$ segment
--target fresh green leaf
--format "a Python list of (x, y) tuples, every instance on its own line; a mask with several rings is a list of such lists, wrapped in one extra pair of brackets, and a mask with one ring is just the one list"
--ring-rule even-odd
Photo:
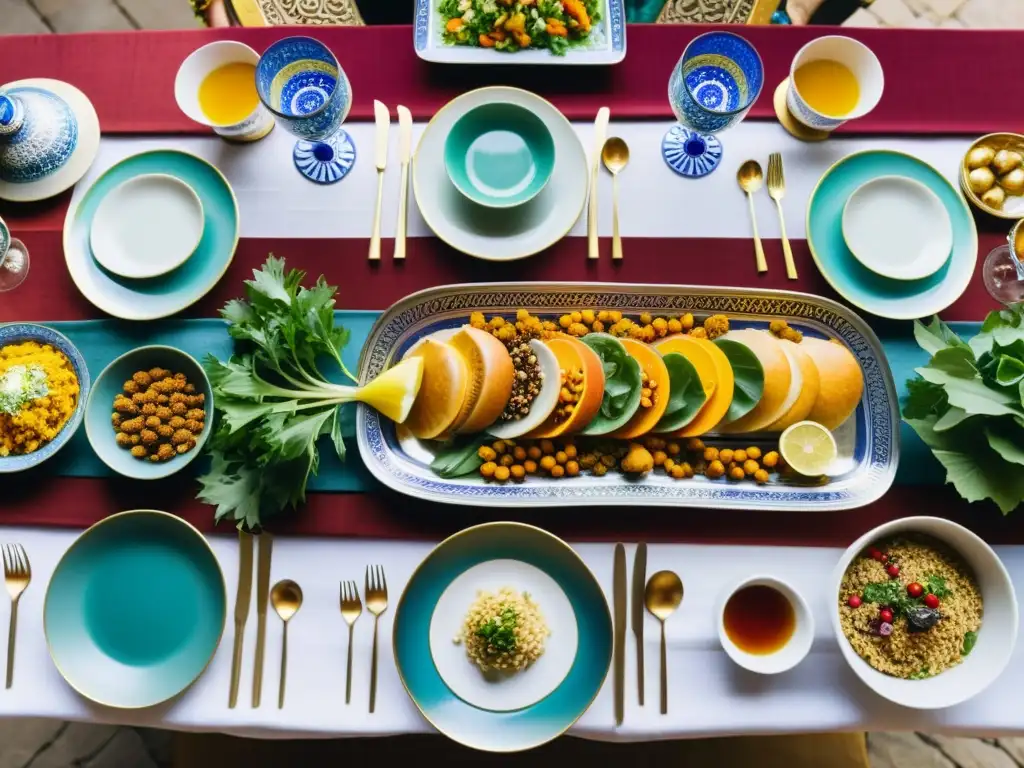
[(665, 412), (654, 428), (654, 432), (671, 432), (681, 429), (691, 422), (706, 402), (706, 396), (697, 370), (689, 360), (679, 353), (667, 353), (662, 357), (669, 374), (669, 398)]
[(906, 590), (898, 580), (890, 580), (883, 582), (873, 583), (866, 585), (862, 593), (863, 601), (889, 607), (893, 610), (895, 617), (905, 614), (907, 610), (917, 605), (917, 601), (909, 596)]
[(950, 407), (943, 416), (936, 421), (933, 428), (936, 432), (946, 431), (957, 426), (972, 416), (965, 411), (956, 407)]
[(923, 667), (923, 668), (911, 674), (909, 677), (910, 680), (921, 680), (926, 679), (932, 676), (929, 670), (929, 667)]
[(334, 446), (336, 454), (341, 461), (344, 462), (346, 453), (342, 430), (342, 410), (344, 406), (339, 405), (335, 409), (333, 418), (329, 423), (330, 429), (328, 433)]
[(750, 412), (759, 402), (763, 394), (764, 382), (764, 369), (756, 356), (746, 345), (729, 339), (720, 338), (713, 341), (725, 354), (728, 359), (734, 375), (734, 396), (724, 419), (725, 423), (735, 421)]
[[(620, 428), (633, 416), (640, 404), (641, 394), (641, 368), (637, 360), (628, 354), (625, 347), (617, 338), (605, 333), (591, 333), (582, 337), (582, 341), (597, 353), (606, 372), (604, 397), (599, 412), (583, 430), (583, 434), (594, 435), (606, 434)], [(607, 371), (614, 371), (610, 376)]]
[(1014, 397), (1006, 392), (988, 387), (980, 378), (964, 379), (942, 370), (927, 367), (916, 369), (916, 372), (929, 382), (943, 386), (950, 405), (961, 408), (971, 415), (1012, 415), (1020, 413), (1020, 405)]
[(942, 371), (957, 378), (972, 379), (978, 375), (974, 355), (968, 347), (960, 346), (938, 350), (933, 356), (927, 367), (931, 369)]
[(1024, 432), (1015, 421), (1007, 419), (991, 419), (984, 428), (984, 433), (990, 448), (1003, 459), (1011, 464), (1024, 465)]
[(925, 593), (932, 594), (941, 599), (947, 597), (952, 594), (952, 590), (947, 586), (945, 578), (934, 574), (931, 574), (926, 577), (926, 584), (924, 585)]
[(974, 648), (976, 644), (978, 635), (977, 632), (971, 631), (967, 631), (964, 636), (962, 648), (962, 656), (967, 656)]
[(946, 348), (968, 346), (952, 330), (935, 315), (932, 319), (930, 324), (923, 323), (916, 319), (914, 323), (914, 336), (919, 346), (930, 355), (934, 355), (939, 351)]
[(1024, 501), (1024, 474), (990, 450), (984, 455), (963, 453), (958, 451), (934, 450), (934, 454), (947, 470), (947, 482), (952, 483), (960, 495), (968, 501), (993, 500), (1004, 514), (1011, 512)]
[(1017, 339), (1024, 338), (1024, 331), (1022, 331), (1022, 308), (1024, 304), (1017, 304), (1001, 310), (990, 312), (983, 323), (981, 330), (969, 343), (978, 358), (991, 350), (994, 344), (1010, 345)]
[(1016, 384), (1024, 379), (1024, 362), (1020, 359), (1007, 355), (1003, 355), (999, 358), (995, 375), (995, 379), (997, 383), (1004, 386), (1008, 386)]
[(443, 478), (448, 479), (464, 476), (476, 472), (484, 462), (478, 453), (480, 446), (487, 441), (487, 436), (475, 435), (452, 443), (443, 447), (436, 455), (430, 466), (433, 471)]
[(905, 382), (908, 392), (904, 407), (903, 416), (907, 419), (923, 419), (931, 415), (940, 416), (944, 414), (949, 407), (948, 400), (945, 390), (941, 385), (932, 383), (916, 377)]

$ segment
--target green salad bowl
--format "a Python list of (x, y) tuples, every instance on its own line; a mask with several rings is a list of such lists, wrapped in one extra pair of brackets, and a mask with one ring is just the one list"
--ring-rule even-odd
[[(189, 465), (201, 452), (212, 429), (213, 419), (213, 395), (211, 385), (200, 363), (187, 353), (174, 347), (154, 345), (136, 348), (118, 357), (101, 372), (94, 384), (86, 406), (84, 422), (87, 438), (98, 458), (112, 470), (123, 476), (140, 480), (155, 480), (171, 476)], [(119, 446), (116, 441), (117, 432), (112, 425), (113, 403), (116, 396), (123, 392), (123, 386), (137, 371), (148, 371), (157, 367), (184, 374), (197, 392), (204, 395), (203, 409), (205, 413), (202, 432), (196, 436), (196, 447), (166, 461), (153, 462), (132, 456), (129, 448)]]
[(551, 177), (555, 162), (555, 147), (553, 138), (543, 120), (524, 107), (504, 102), (493, 102), (480, 105), (464, 114), (452, 127), (445, 142), (444, 159), (448, 174), (455, 187), (467, 198), (477, 204), (491, 208), (510, 208), (524, 204), (540, 193)]

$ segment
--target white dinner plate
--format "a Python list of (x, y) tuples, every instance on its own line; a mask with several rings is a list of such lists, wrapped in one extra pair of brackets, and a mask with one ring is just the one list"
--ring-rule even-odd
[[(583, 210), (588, 190), (588, 173), (586, 153), (570, 122), (549, 102), (529, 91), (501, 86), (494, 86), (471, 91), (456, 98), (439, 110), (425, 128), (416, 151), (413, 167), (413, 183), (415, 198), (425, 221), (439, 238), (457, 250), (478, 258), (495, 261), (508, 261), (530, 256), (552, 245), (568, 234)], [(530, 201), (513, 209), (489, 209), (469, 201), (452, 184), (444, 164), (444, 145), (451, 126), (469, 110), (482, 104), (497, 101), (509, 103), (529, 109), (545, 123), (555, 143), (555, 166), (549, 184)]]
[(196, 192), (182, 180), (168, 174), (145, 174), (126, 180), (108, 193), (99, 204), (90, 228), (90, 247), (97, 262), (110, 272), (127, 278), (142, 279), (166, 274), (183, 264), (195, 251), (201, 241), (204, 229), (203, 206)]
[(906, 177), (893, 175), (880, 177), (863, 184), (852, 193), (845, 204), (842, 217), (843, 236), (852, 254), (866, 268), (882, 276), (899, 280), (918, 280), (929, 276), (941, 269), (950, 256), (953, 243), (953, 232), (949, 214), (937, 195), (922, 183)]

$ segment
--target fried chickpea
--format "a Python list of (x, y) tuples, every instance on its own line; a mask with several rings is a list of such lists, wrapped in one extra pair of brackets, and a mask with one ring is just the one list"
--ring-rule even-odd
[(751, 446), (746, 449), (747, 459), (758, 460), (762, 457), (762, 453), (761, 449), (755, 446)]
[(722, 477), (725, 473), (725, 468), (723, 464), (720, 460), (713, 460), (708, 465), (705, 471), (705, 473), (708, 478), (715, 479)]
[(538, 467), (537, 462), (531, 459), (528, 459), (523, 462), (523, 466), (527, 474), (536, 474)]
[(182, 393), (176, 392), (168, 396), (170, 403), (182, 402), (187, 404), (187, 395)]
[(157, 442), (158, 438), (156, 432), (149, 429), (143, 429), (140, 433), (140, 440), (143, 445), (151, 445)]
[(478, 457), (484, 460), (484, 462), (493, 462), (496, 458), (496, 452), (490, 446), (484, 445), (478, 449), (477, 453)]
[(593, 474), (598, 477), (604, 476), (608, 472), (608, 467), (603, 463), (599, 462), (594, 465), (592, 470)]
[(703, 327), (698, 327), (690, 329), (689, 334), (695, 338), (704, 339), (708, 339), (707, 333)]
[(726, 448), (720, 450), (718, 458), (724, 465), (728, 465), (730, 463), (734, 460), (734, 450)]
[(495, 468), (493, 476), (496, 481), (500, 482), (504, 482), (508, 480), (510, 476), (510, 471), (508, 467), (499, 465)]
[(134, 434), (138, 433), (143, 429), (144, 423), (142, 417), (136, 417), (132, 419), (121, 421), (120, 430), (128, 434)]
[(611, 313), (606, 310), (602, 310), (597, 313), (597, 320), (603, 323), (609, 322), (611, 318)]
[(177, 429), (172, 436), (171, 441), (174, 445), (178, 445), (186, 443), (192, 438), (192, 434), (185, 429)]
[(743, 464), (747, 459), (747, 454), (745, 450), (741, 449), (736, 449), (733, 453), (733, 461), (739, 464)]
[(139, 414), (139, 409), (137, 405), (129, 399), (123, 398), (119, 399), (115, 398), (114, 405), (114, 410), (119, 413), (133, 416)]
[(525, 478), (526, 472), (524, 466), (517, 464), (513, 464), (509, 469), (510, 474), (513, 480), (521, 481)]
[(555, 455), (556, 464), (563, 465), (566, 463), (568, 459), (567, 454), (563, 451), (557, 451)]
[(169, 396), (164, 394), (158, 394), (156, 401), (158, 405), (167, 405), (169, 401)]
[(617, 463), (617, 459), (614, 455), (610, 454), (605, 454), (601, 456), (600, 462), (607, 468), (610, 469), (614, 467)]
[(499, 440), (494, 442), (491, 446), (492, 450), (499, 456), (505, 453), (506, 447), (503, 441)]
[(613, 322), (618, 322), (622, 320), (622, 315), (621, 311), (613, 310), (609, 312), (609, 319)]
[(642, 312), (639, 318), (639, 322), (643, 325), (651, 324), (653, 319), (651, 313), (647, 312)]
[(556, 465), (555, 457), (549, 454), (542, 457), (540, 460), (539, 464), (542, 469), (546, 471), (551, 471)]
[(515, 463), (515, 459), (511, 453), (505, 453), (500, 456), (498, 462), (500, 466), (509, 467)]
[(542, 439), (539, 444), (542, 454), (547, 455), (551, 455), (555, 453), (555, 449), (553, 444), (551, 440), (547, 439)]
[(513, 449), (512, 455), (517, 462), (523, 462), (527, 457), (527, 452), (525, 448), (521, 446), (515, 446)]
[(148, 416), (145, 420), (145, 426), (151, 429), (155, 429), (160, 426), (162, 422), (158, 417), (154, 415), (155, 416)]
[(677, 464), (672, 458), (666, 458), (662, 465), (667, 472), (671, 472), (672, 468)]
[(733, 467), (729, 472), (728, 476), (730, 480), (735, 481), (744, 480), (745, 474), (742, 467)]
[(187, 419), (192, 419), (198, 421), (204, 420), (205, 416), (205, 411), (202, 409), (191, 409), (186, 412), (185, 417)]
[(663, 466), (667, 458), (667, 454), (663, 451), (657, 450), (652, 453), (655, 466)]
[(694, 324), (694, 318), (692, 313), (686, 313), (680, 317), (679, 320), (682, 330), (687, 331), (693, 328)]
[(592, 469), (599, 461), (598, 456), (592, 453), (587, 453), (580, 458), (579, 463), (582, 469)]
[(689, 439), (686, 444), (687, 450), (695, 452), (703, 451), (706, 447), (703, 441), (698, 438), (694, 437)]
[(595, 320), (591, 326), (592, 331), (596, 333), (604, 332), (605, 328), (605, 324), (599, 320)]
[(683, 462), (681, 466), (682, 466), (685, 479), (686, 478), (691, 478), (694, 476), (695, 472), (692, 466), (687, 462)]
[(770, 469), (775, 467), (779, 464), (780, 457), (777, 451), (771, 451), (764, 455), (761, 463), (765, 467)]
[(162, 421), (169, 421), (173, 415), (169, 407), (150, 404), (147, 404), (146, 408), (150, 407), (150, 405), (154, 408), (154, 414)]
[(154, 367), (148, 371), (148, 374), (153, 381), (159, 381), (171, 376), (171, 371), (158, 367)]
[(133, 380), (128, 380), (123, 384), (122, 388), (124, 392), (130, 395), (140, 392), (141, 390), (138, 383)]
[(758, 469), (754, 474), (755, 481), (759, 484), (766, 484), (769, 479), (769, 474), (766, 470), (762, 469)]
[(682, 332), (682, 326), (679, 320), (674, 318), (667, 321), (667, 329), (668, 333), (672, 334), (676, 334)]
[(581, 312), (581, 322), (585, 323), (589, 325), (595, 321), (596, 317), (594, 310), (586, 309)]
[(481, 465), (479, 470), (482, 477), (486, 479), (492, 478), (497, 467), (496, 463), (492, 461), (487, 461)]
[(164, 443), (159, 446), (156, 456), (162, 461), (168, 461), (176, 455), (176, 449), (167, 443)]
[(751, 459), (747, 459), (743, 464), (743, 469), (746, 475), (749, 476), (755, 475), (760, 468), (759, 464), (755, 461)]
[(132, 380), (141, 387), (147, 387), (153, 383), (153, 380), (147, 372), (141, 371), (133, 373)]
[(559, 317), (559, 326), (564, 329), (568, 329), (572, 323), (572, 319), (570, 315), (563, 315)]
[(175, 430), (167, 424), (161, 424), (156, 430), (159, 437), (165, 439), (169, 439), (172, 437)]
[(578, 454), (576, 446), (570, 443), (564, 446), (563, 451), (568, 459), (573, 459), (577, 458)]
[(173, 403), (169, 406), (172, 412), (176, 416), (180, 416), (184, 417), (187, 413), (188, 409), (185, 403), (181, 402), (177, 403)]
[(168, 425), (175, 429), (175, 430), (183, 428), (186, 422), (184, 418), (180, 416), (174, 416), (168, 421)]
[(158, 406), (153, 403), (144, 403), (140, 409), (140, 413), (144, 416), (150, 417), (157, 416)]
[(682, 448), (679, 443), (674, 441), (669, 441), (666, 446), (666, 451), (669, 456), (678, 456), (681, 452)]
[(665, 336), (668, 331), (668, 322), (665, 318), (659, 317), (653, 320), (652, 325), (658, 336)]
[(667, 443), (663, 438), (653, 437), (649, 437), (644, 440), (645, 447), (652, 451), (665, 449)]
[(675, 464), (671, 469), (669, 473), (672, 478), (677, 479), (681, 479), (685, 476), (685, 472), (683, 464)]
[(115, 429), (119, 426), (123, 419), (122, 414), (116, 412), (112, 414), (111, 421), (112, 425)]
[(541, 449), (538, 446), (534, 445), (527, 448), (527, 457), (532, 460), (536, 461), (540, 459), (542, 455)]
[(127, 447), (131, 447), (132, 444), (131, 437), (127, 434), (123, 432), (118, 432), (115, 437), (115, 441), (118, 446), (123, 448)]
[(131, 448), (130, 453), (133, 457), (138, 458), (145, 458), (147, 455), (147, 449), (141, 445), (137, 445)]
[(556, 478), (562, 478), (565, 474), (565, 467), (557, 464), (551, 468), (550, 473), (551, 477)]
[(704, 460), (709, 462), (718, 459), (719, 455), (719, 452), (717, 448), (711, 447), (709, 446), (704, 449), (703, 456)]
[(574, 460), (569, 460), (565, 465), (565, 471), (568, 476), (577, 476), (580, 471), (580, 467), (578, 462)]

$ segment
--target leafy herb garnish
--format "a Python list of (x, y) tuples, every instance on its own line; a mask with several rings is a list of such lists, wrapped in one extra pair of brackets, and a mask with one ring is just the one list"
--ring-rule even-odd
[(928, 364), (915, 370), (919, 377), (907, 382), (908, 394), (903, 406), (903, 418), (928, 446), (947, 471), (947, 479), (968, 502), (991, 498), (1005, 515), (1024, 502), (1024, 472), (1018, 471), (1024, 462), (1024, 304), (1017, 304), (1002, 310), (989, 313), (978, 335), (966, 343), (936, 316), (930, 323), (915, 322), (914, 332), (916, 341), (931, 356)]
[(744, 416), (756, 407), (762, 398), (764, 385), (764, 370), (758, 358), (750, 348), (743, 344), (730, 339), (720, 338), (713, 342), (726, 354), (734, 376), (734, 395), (723, 421), (732, 422)]
[(488, 644), (498, 652), (511, 652), (515, 650), (516, 644), (516, 636), (514, 631), (517, 625), (518, 615), (514, 608), (510, 606), (504, 606), (497, 620), (494, 616), (476, 630), (476, 635), (487, 640)]
[(952, 594), (952, 590), (946, 585), (946, 581), (943, 577), (935, 575), (930, 575), (926, 577), (926, 583), (924, 586), (926, 594), (933, 594), (940, 599)]
[(627, 353), (625, 346), (616, 338), (607, 333), (591, 333), (582, 337), (582, 341), (592, 348), (601, 359), (605, 376), (605, 388), (602, 403), (599, 411), (582, 432), (592, 436), (606, 434), (620, 428), (633, 416), (640, 404), (641, 394), (641, 370), (638, 361)]
[(966, 657), (973, 649), (977, 641), (977, 632), (971, 631), (967, 631), (964, 636), (963, 645), (961, 655)]
[(480, 445), (487, 440), (487, 435), (475, 435), (444, 447), (436, 454), (429, 467), (441, 477), (447, 479), (463, 476), (475, 472), (484, 462), (478, 453)]
[(667, 407), (662, 417), (656, 425), (653, 432), (669, 432), (681, 429), (691, 422), (706, 402), (707, 397), (696, 369), (690, 361), (681, 354), (670, 351), (662, 356), (669, 374), (669, 395)]
[(909, 677), (909, 679), (914, 680), (918, 680), (925, 679), (932, 676), (928, 667), (923, 667), (922, 669), (916, 672), (912, 673)]
[(884, 582), (872, 583), (865, 586), (862, 597), (864, 601), (890, 607), (894, 613), (894, 617), (905, 614), (907, 610), (917, 605), (917, 601), (910, 597), (897, 579)]

